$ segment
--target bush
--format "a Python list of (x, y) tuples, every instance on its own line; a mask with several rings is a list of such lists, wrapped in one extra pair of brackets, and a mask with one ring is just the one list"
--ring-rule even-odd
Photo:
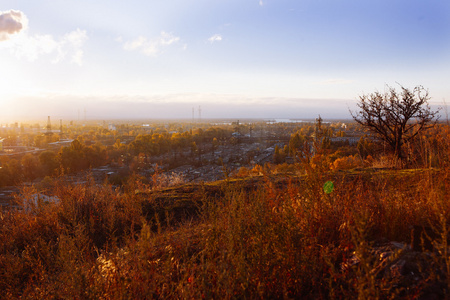
[(336, 159), (332, 164), (329, 169), (336, 170), (341, 170), (352, 169), (364, 166), (362, 160), (355, 155), (353, 156), (348, 156)]

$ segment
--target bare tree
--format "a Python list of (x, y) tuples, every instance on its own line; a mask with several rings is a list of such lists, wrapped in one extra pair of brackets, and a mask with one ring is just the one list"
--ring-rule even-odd
[(388, 91), (383, 94), (377, 92), (370, 94), (360, 96), (357, 106), (360, 110), (356, 113), (350, 112), (355, 121), (366, 128), (377, 136), (387, 144), (397, 158), (403, 159), (402, 146), (418, 135), (421, 131), (434, 125), (439, 120), (439, 108), (436, 112), (431, 110), (428, 102), (430, 98), (428, 91), (421, 86), (417, 86), (412, 90), (400, 86), (402, 91), (397, 92), (394, 88), (387, 86)]

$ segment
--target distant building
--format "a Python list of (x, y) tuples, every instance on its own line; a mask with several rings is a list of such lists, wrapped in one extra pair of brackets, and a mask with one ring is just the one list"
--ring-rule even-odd
[(42, 208), (43, 205), (46, 205), (52, 203), (57, 203), (61, 200), (56, 196), (48, 196), (44, 194), (38, 193), (28, 196), (23, 199), (23, 206), (24, 210), (29, 212)]
[(359, 141), (361, 137), (333, 137), (329, 139), (331, 140), (329, 141), (334, 142), (348, 142), (350, 146), (351, 145), (356, 145)]

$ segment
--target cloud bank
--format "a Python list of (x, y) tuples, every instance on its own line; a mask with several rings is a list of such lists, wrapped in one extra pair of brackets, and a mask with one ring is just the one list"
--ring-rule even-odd
[(27, 33), (28, 24), (28, 20), (24, 13), (20, 11), (11, 10), (9, 11), (0, 13), (0, 47), (4, 49), (8, 49), (11, 53), (19, 59), (25, 59), (32, 62), (44, 56), (50, 59), (51, 63), (58, 63), (64, 61), (68, 61), (73, 64), (82, 65), (83, 54), (83, 46), (88, 38), (85, 30), (77, 29), (66, 34), (60, 38), (56, 38), (49, 34), (43, 35), (31, 35)]

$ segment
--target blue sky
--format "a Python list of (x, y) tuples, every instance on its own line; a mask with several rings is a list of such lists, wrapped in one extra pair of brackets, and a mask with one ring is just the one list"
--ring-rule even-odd
[(444, 99), (450, 100), (450, 4), (448, 0), (410, 1), (404, 0), (314, 0), (304, 1), (282, 0), (204, 0), (137, 1), (33, 0), (19, 1), (1, 0), (0, 12), (0, 119), (11, 120), (22, 118), (46, 119), (47, 115), (67, 119), (76, 119), (79, 111), (87, 110), (87, 118), (191, 118), (193, 107), (202, 106), (202, 117), (223, 117), (227, 118), (260, 117), (314, 118), (319, 114), (328, 118), (350, 117), (348, 107), (352, 108), (359, 95), (383, 90), (386, 85), (412, 87), (422, 85), (429, 90), (434, 103), (441, 106)]

